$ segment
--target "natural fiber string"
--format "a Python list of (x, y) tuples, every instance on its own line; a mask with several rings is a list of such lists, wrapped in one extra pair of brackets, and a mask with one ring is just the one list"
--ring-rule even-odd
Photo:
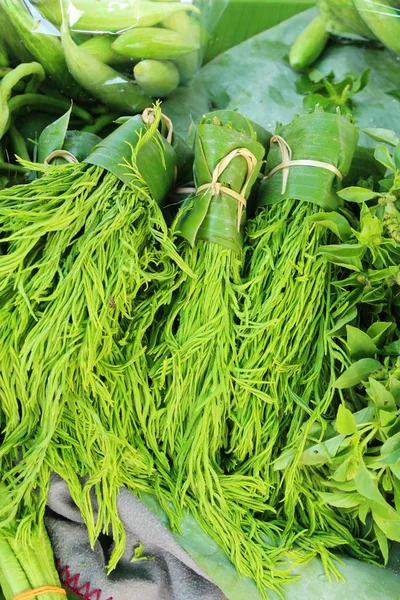
[(286, 190), (289, 174), (289, 168), (293, 166), (307, 166), (321, 168), (328, 170), (336, 175), (341, 182), (343, 178), (342, 173), (332, 164), (320, 161), (304, 159), (292, 160), (292, 151), (288, 143), (280, 135), (275, 135), (270, 139), (270, 144), (277, 143), (281, 153), (282, 162), (270, 171), (263, 179), (269, 179), (278, 171), (283, 170), (282, 179), (282, 194), (284, 194)]
[(63, 588), (55, 586), (43, 586), (38, 588), (26, 591), (16, 595), (11, 600), (26, 600), (30, 598), (48, 593), (57, 593), (66, 596), (66, 592)]
[[(196, 191), (197, 196), (201, 191), (210, 190), (214, 196), (222, 192), (232, 197), (238, 201), (238, 216), (237, 229), (240, 230), (241, 218), (247, 203), (245, 195), (248, 186), (252, 177), (255, 168), (257, 164), (257, 158), (246, 148), (239, 148), (232, 151), (221, 160), (214, 169), (211, 182), (199, 186)], [(234, 159), (239, 156), (245, 158), (248, 167), (246, 179), (240, 192), (239, 193), (223, 185), (218, 180), (224, 171)]]
[[(171, 120), (165, 114), (161, 113), (161, 118), (164, 122), (167, 128), (168, 132), (166, 138), (167, 142), (171, 144), (172, 143), (173, 129), (173, 124)], [(142, 119), (145, 124), (149, 124), (153, 123), (155, 118), (154, 115), (154, 108), (150, 107), (144, 110), (142, 114)]]
[[(173, 130), (173, 125), (172, 120), (168, 118), (165, 114), (161, 112), (161, 118), (164, 122), (167, 128), (167, 132), (166, 141), (170, 144), (172, 144)], [(144, 123), (147, 124), (151, 124), (155, 121), (154, 113), (154, 109), (151, 107), (147, 107), (143, 112), (141, 116)], [(176, 182), (178, 174), (178, 170), (176, 166), (175, 167), (174, 174), (174, 178), (172, 186), (174, 186)]]
[(75, 156), (71, 153), (65, 150), (56, 150), (52, 152), (44, 159), (44, 164), (49, 164), (51, 160), (55, 159), (56, 158), (61, 158), (65, 159), (68, 163), (77, 163), (79, 162)]

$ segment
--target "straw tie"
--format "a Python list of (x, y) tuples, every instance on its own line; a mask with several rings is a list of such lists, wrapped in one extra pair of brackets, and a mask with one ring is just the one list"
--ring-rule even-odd
[(269, 179), (278, 171), (283, 170), (282, 179), (282, 194), (284, 194), (286, 190), (289, 174), (289, 168), (295, 166), (305, 166), (321, 168), (328, 170), (335, 174), (341, 182), (343, 178), (342, 173), (333, 165), (329, 163), (321, 161), (304, 159), (292, 160), (292, 151), (288, 143), (280, 135), (275, 135), (270, 139), (270, 144), (277, 143), (281, 153), (282, 162), (272, 169), (263, 179)]
[[(241, 217), (246, 206), (247, 202), (245, 195), (248, 186), (252, 177), (255, 168), (257, 164), (257, 159), (248, 148), (239, 148), (232, 151), (228, 154), (218, 163), (213, 172), (211, 182), (199, 186), (196, 191), (196, 195), (205, 190), (211, 190), (212, 194), (216, 195), (222, 192), (232, 197), (238, 201), (238, 216), (237, 229), (240, 230)], [(247, 165), (247, 174), (246, 179), (239, 193), (224, 185), (218, 181), (223, 172), (236, 157), (239, 156), (245, 158)]]
[(44, 164), (49, 164), (51, 160), (55, 159), (56, 158), (62, 158), (68, 162), (69, 163), (77, 163), (79, 162), (75, 156), (71, 153), (65, 150), (60, 149), (62, 150), (56, 150), (50, 153), (44, 160)]
[(18, 594), (13, 597), (12, 600), (27, 600), (36, 596), (42, 595), (48, 593), (57, 593), (66, 596), (66, 592), (63, 588), (55, 586), (43, 586), (38, 588), (32, 589)]
[[(167, 134), (166, 139), (168, 143), (172, 144), (173, 128), (173, 124), (171, 120), (165, 114), (161, 113), (161, 118), (164, 122), (167, 128)], [(150, 107), (144, 110), (142, 114), (142, 119), (145, 124), (151, 124), (155, 121), (154, 112), (154, 108)]]

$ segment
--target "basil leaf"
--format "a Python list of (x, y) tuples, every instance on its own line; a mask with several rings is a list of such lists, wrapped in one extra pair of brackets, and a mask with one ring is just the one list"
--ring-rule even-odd
[(392, 410), (396, 410), (397, 408), (396, 404), (392, 395), (380, 382), (372, 378), (369, 378), (369, 384), (368, 393), (374, 403), (378, 408), (391, 411)]
[(360, 244), (342, 244), (340, 245), (329, 245), (320, 247), (316, 254), (322, 256), (328, 261), (338, 265), (346, 267), (351, 270), (362, 271), (363, 268), (361, 260), (365, 253), (365, 247)]
[(351, 356), (357, 360), (363, 358), (373, 358), (378, 351), (377, 347), (373, 341), (368, 335), (368, 334), (359, 329), (349, 325), (346, 326), (347, 334), (347, 344), (348, 344)]
[(375, 159), (390, 170), (392, 171), (396, 171), (396, 166), (389, 152), (387, 147), (379, 144), (376, 148), (374, 153)]
[(365, 201), (371, 200), (379, 196), (379, 193), (373, 191), (366, 188), (359, 187), (353, 186), (354, 187), (349, 187), (342, 190), (338, 192), (338, 196), (349, 202), (360, 203), (367, 202)]
[(381, 448), (381, 456), (380, 460), (383, 464), (390, 465), (394, 464), (400, 461), (400, 433), (398, 433), (385, 441)]
[(339, 434), (347, 435), (351, 435), (356, 432), (357, 428), (355, 420), (353, 415), (349, 409), (342, 405), (339, 405), (336, 421), (336, 428)]
[(306, 220), (316, 223), (325, 227), (330, 230), (342, 241), (347, 241), (351, 236), (352, 231), (350, 226), (346, 218), (338, 213), (333, 211), (334, 212), (323, 212), (312, 215)]
[(388, 541), (387, 537), (375, 522), (374, 524), (374, 530), (378, 543), (381, 552), (384, 559), (384, 564), (386, 565), (388, 561), (389, 556), (389, 552)]
[(392, 146), (396, 146), (400, 141), (397, 135), (394, 131), (388, 129), (378, 128), (367, 128), (362, 130), (370, 137), (376, 141), (383, 142), (388, 144)]
[(374, 372), (382, 368), (382, 365), (377, 360), (369, 358), (363, 358), (354, 363), (344, 371), (340, 377), (336, 381), (334, 386), (338, 389), (344, 389), (352, 387), (365, 380)]

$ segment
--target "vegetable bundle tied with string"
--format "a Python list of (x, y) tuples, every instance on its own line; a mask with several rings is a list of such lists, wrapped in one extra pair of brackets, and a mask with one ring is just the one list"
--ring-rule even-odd
[(154, 362), (151, 374), (155, 394), (158, 398), (158, 421), (153, 423), (154, 434), (170, 462), (169, 485), (172, 502), (176, 509), (186, 508), (227, 553), (239, 572), (255, 579), (263, 595), (267, 587), (279, 590), (282, 583), (291, 577), (278, 560), (292, 544), (274, 546), (279, 528), (274, 524), (257, 520), (255, 514), (271, 511), (264, 501), (268, 485), (259, 477), (237, 473), (225, 474), (225, 454), (229, 437), (228, 417), (231, 412), (233, 381), (232, 375), (237, 359), (235, 324), (239, 314), (243, 234), (246, 212), (246, 201), (257, 178), (265, 149), (256, 138), (266, 143), (271, 136), (259, 128), (256, 134), (252, 124), (239, 114), (229, 111), (203, 116), (196, 130), (194, 170), (196, 193), (187, 198), (177, 218), (176, 228), (185, 239), (181, 246), (181, 254), (197, 276), (183, 282), (154, 330), (149, 355)]
[[(178, 268), (172, 259), (184, 266), (168, 233), (161, 211), (161, 205), (175, 178), (176, 160), (172, 145), (158, 132), (162, 111), (156, 106), (150, 119), (148, 114), (131, 118), (95, 148), (83, 163), (34, 166), (44, 174), (32, 183), (0, 191), (0, 420), (3, 437), (0, 452), (1, 475), (4, 486), (0, 491), (0, 528), (7, 528), (16, 519), (13, 535), (29, 540), (42, 521), (51, 471), (55, 471), (68, 483), (72, 497), (80, 509), (93, 543), (102, 531), (111, 531), (116, 544), (108, 567), (114, 566), (124, 550), (124, 532), (116, 508), (116, 497), (121, 484), (135, 491), (149, 489), (148, 477), (153, 465), (147, 452), (140, 444), (131, 394), (125, 374), (134, 358), (127, 359), (124, 350), (126, 332), (135, 310), (135, 302), (146, 295), (146, 289), (153, 281), (164, 287), (173, 286)], [(99, 508), (97, 521), (93, 517), (90, 493), (95, 492)]]
[[(330, 268), (324, 257), (319, 255), (319, 246), (327, 242), (329, 229), (337, 232), (348, 223), (337, 211), (340, 205), (335, 189), (349, 169), (357, 143), (357, 129), (341, 115), (316, 112), (297, 118), (273, 137), (267, 163), (267, 175), (260, 187), (256, 217), (248, 225), (248, 246), (245, 268), (245, 294), (240, 322), (237, 330), (238, 362), (234, 392), (235, 404), (230, 415), (231, 423), (229, 442), (230, 466), (233, 472), (263, 476), (271, 485), (268, 500), (279, 511), (288, 531), (308, 528), (308, 535), (315, 535), (304, 543), (307, 549), (323, 553), (325, 548), (353, 542), (351, 536), (338, 524), (337, 531), (329, 526), (330, 514), (326, 514), (313, 495), (313, 485), (298, 472), (296, 458), (306, 439), (300, 426), (310, 417), (308, 427), (328, 408), (332, 400), (335, 375), (335, 360), (341, 356), (329, 335), (331, 302)], [(274, 461), (285, 446), (295, 449), (283, 472), (275, 470)]]

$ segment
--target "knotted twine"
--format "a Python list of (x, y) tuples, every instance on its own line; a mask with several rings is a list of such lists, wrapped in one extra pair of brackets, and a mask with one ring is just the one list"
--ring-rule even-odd
[[(257, 160), (251, 151), (246, 148), (239, 148), (232, 151), (228, 154), (218, 163), (213, 171), (211, 182), (203, 184), (196, 189), (191, 187), (177, 188), (174, 192), (179, 194), (194, 193), (197, 195), (203, 191), (211, 190), (213, 195), (217, 195), (222, 192), (232, 197), (238, 201), (238, 211), (237, 230), (240, 231), (240, 225), (243, 211), (246, 207), (247, 201), (245, 195), (255, 168), (257, 164)], [(224, 185), (219, 180), (220, 176), (233, 160), (239, 156), (245, 158), (247, 165), (247, 175), (244, 183), (239, 193)]]

